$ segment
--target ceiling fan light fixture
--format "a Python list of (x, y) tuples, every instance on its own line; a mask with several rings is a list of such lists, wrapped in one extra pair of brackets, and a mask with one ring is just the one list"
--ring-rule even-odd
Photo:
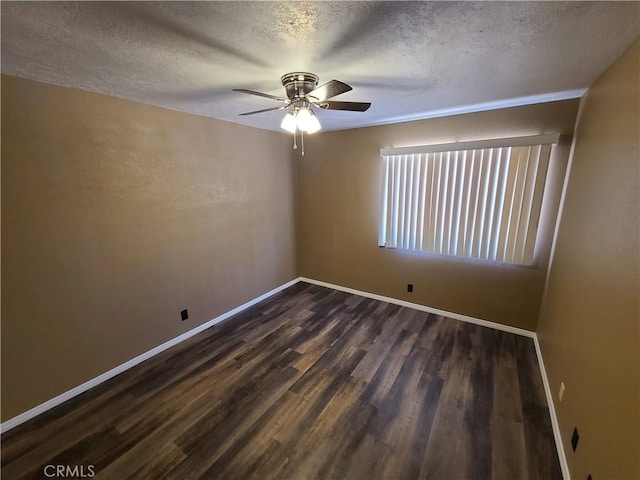
[(296, 117), (292, 114), (291, 113), (287, 113), (285, 117), (283, 119), (281, 123), (281, 128), (291, 133), (295, 133), (297, 128), (297, 124), (298, 124)]
[(297, 130), (310, 134), (319, 131), (321, 128), (320, 122), (313, 112), (309, 107), (302, 107), (296, 109), (293, 114), (289, 113), (286, 114), (281, 123), (281, 128), (291, 133), (295, 134)]
[(305, 109), (298, 112), (298, 128), (306, 133), (314, 133), (321, 129), (320, 122), (310, 109)]
[(296, 116), (298, 120), (299, 123), (303, 123), (307, 121), (311, 116), (312, 115), (308, 107), (302, 107), (297, 110), (297, 112)]

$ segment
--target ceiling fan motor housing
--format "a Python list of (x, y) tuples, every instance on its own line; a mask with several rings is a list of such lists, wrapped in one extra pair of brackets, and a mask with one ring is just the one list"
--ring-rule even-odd
[(292, 72), (286, 74), (281, 77), (281, 82), (285, 89), (287, 96), (291, 101), (305, 96), (316, 88), (319, 80), (318, 76), (314, 74), (306, 72)]

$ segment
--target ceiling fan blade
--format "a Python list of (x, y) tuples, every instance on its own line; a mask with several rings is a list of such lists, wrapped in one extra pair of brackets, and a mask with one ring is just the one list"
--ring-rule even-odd
[(316, 88), (305, 96), (312, 97), (318, 101), (323, 101), (346, 92), (352, 90), (352, 87), (344, 83), (337, 80), (332, 80)]
[(251, 90), (243, 89), (231, 89), (234, 91), (263, 97), (272, 99), (286, 103), (289, 103), (289, 100), (285, 98), (276, 96)]
[(285, 106), (269, 108), (256, 111), (247, 112), (239, 114), (239, 115), (244, 116), (256, 114), (271, 111), (281, 110), (285, 109), (289, 107), (289, 105), (285, 105)]
[(351, 102), (329, 101), (323, 101), (325, 102), (313, 103), (322, 109), (335, 110), (342, 110), (362, 112), (367, 111), (371, 105), (371, 103), (361, 102)]

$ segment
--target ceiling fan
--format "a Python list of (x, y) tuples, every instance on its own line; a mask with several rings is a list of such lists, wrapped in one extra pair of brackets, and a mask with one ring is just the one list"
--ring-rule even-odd
[(297, 148), (295, 137), (296, 132), (300, 130), (302, 142), (304, 133), (310, 134), (322, 129), (319, 121), (313, 111), (312, 107), (331, 110), (340, 110), (364, 112), (370, 107), (372, 103), (335, 101), (329, 99), (352, 90), (352, 87), (338, 80), (332, 80), (318, 87), (319, 76), (306, 72), (291, 72), (282, 76), (281, 81), (286, 93), (287, 98), (246, 89), (232, 89), (235, 91), (272, 99), (284, 103), (285, 105), (249, 112), (241, 113), (242, 116), (251, 115), (265, 112), (292, 108), (282, 120), (281, 127), (294, 134), (294, 148)]

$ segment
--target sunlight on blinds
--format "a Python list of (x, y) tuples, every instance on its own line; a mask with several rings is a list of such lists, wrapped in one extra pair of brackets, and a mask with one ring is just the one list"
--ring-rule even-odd
[(490, 141), (472, 142), (425, 147), (409, 147), (380, 150), (384, 162), (383, 193), (379, 244), (386, 247), (499, 262), (532, 265), (539, 216), (552, 143), (557, 143), (557, 135), (540, 136), (497, 140), (492, 147)]

